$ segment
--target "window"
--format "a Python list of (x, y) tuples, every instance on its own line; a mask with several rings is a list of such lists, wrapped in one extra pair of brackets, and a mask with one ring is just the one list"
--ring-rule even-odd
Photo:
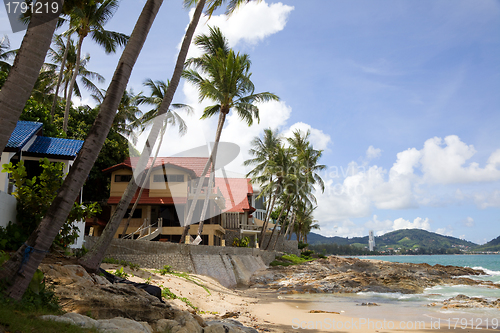
[[(133, 214), (132, 218), (142, 218), (142, 209), (135, 209)], [(124, 217), (124, 218), (128, 218), (131, 211), (131, 209), (127, 209), (126, 213)]]
[(131, 178), (132, 180), (132, 175), (115, 175), (115, 182), (130, 182)]
[(161, 175), (154, 175), (153, 180), (153, 182), (171, 182), (169, 183), (178, 182), (184, 182), (184, 175), (168, 175), (162, 174), (164, 175), (159, 174)]

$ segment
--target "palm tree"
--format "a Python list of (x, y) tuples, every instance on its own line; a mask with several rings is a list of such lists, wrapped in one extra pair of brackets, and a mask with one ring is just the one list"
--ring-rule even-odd
[[(153, 109), (147, 112), (132, 125), (136, 127), (141, 126), (144, 128), (151, 123), (158, 113), (158, 110), (162, 102), (165, 92), (168, 88), (168, 82), (160, 81), (154, 81), (148, 78), (143, 84), (151, 89), (151, 96), (143, 96), (141, 93), (137, 98), (137, 104), (149, 104), (155, 106)], [(148, 180), (159, 152), (165, 131), (168, 123), (172, 126), (178, 126), (180, 136), (183, 135), (187, 132), (187, 127), (183, 119), (178, 114), (176, 111), (170, 110), (165, 116), (164, 125), (161, 132), (159, 142), (151, 165), (141, 183), (138, 184), (140, 188), (137, 198), (130, 212), (122, 233), (122, 237), (125, 235), (132, 217), (144, 190), (145, 184)], [(172, 104), (173, 108), (186, 110), (188, 114), (192, 113), (192, 108), (184, 104)]]
[[(37, 13), (33, 14), (26, 33), (8, 76), (0, 92), (0, 122), (2, 125), (2, 131), (0, 131), (0, 151), (3, 151), (13, 131), (29, 97), (37, 79), (55, 30), (60, 12), (62, 2), (58, 1), (58, 5), (59, 12), (55, 14), (51, 14)], [(51, 4), (55, 0), (39, 0), (42, 6)]]
[[(64, 98), (67, 99), (70, 82), (76, 67), (76, 55), (77, 51), (73, 41), (70, 38), (69, 43), (64, 44), (63, 36), (59, 35), (54, 38), (55, 48), (49, 49), (49, 55), (52, 61), (56, 64), (60, 64), (60, 68), (63, 68), (61, 79), (61, 81), (64, 85)], [(93, 94), (99, 94), (101, 90), (92, 82), (104, 83), (105, 81), (103, 76), (96, 72), (90, 71), (86, 68), (90, 60), (90, 55), (87, 53), (84, 57), (80, 59), (77, 77), (79, 77), (83, 86)], [(77, 97), (81, 97), (81, 89), (77, 82), (74, 83), (73, 91)], [(52, 71), (55, 77), (55, 66), (54, 64)], [(59, 75), (57, 80), (59, 83)], [(57, 82), (56, 84), (56, 91), (57, 89)]]
[[(103, 102), (100, 107), (100, 111), (74, 164), (62, 185), (59, 192), (39, 225), (24, 244), (8, 261), (4, 263), (0, 272), (0, 280), (6, 280), (9, 286), (4, 293), (8, 296), (15, 299), (20, 299), (28, 286), (35, 271), (49, 249), (55, 237), (64, 223), (96, 159), (112, 125), (115, 114), (128, 82), (132, 70), (141, 50), (151, 26), (163, 1), (159, 0), (148, 0), (145, 5), (132, 33), (131, 37), (119, 61)], [(48, 39), (47, 50), (50, 44), (51, 35)]]
[[(270, 92), (256, 93), (251, 79), (249, 55), (236, 53), (229, 48), (227, 40), (218, 27), (209, 27), (210, 31), (209, 35), (198, 36), (195, 40), (195, 44), (205, 52), (201, 57), (188, 59), (187, 63), (188, 69), (184, 70), (183, 77), (198, 88), (200, 103), (207, 98), (217, 104), (206, 107), (202, 116), (202, 120), (219, 114), (219, 120), (215, 137), (215, 143), (209, 159), (205, 167), (207, 169), (198, 182), (196, 193), (189, 209), (185, 223), (184, 233), (187, 233), (192, 217), (204, 180), (206, 172), (211, 164), (213, 175), (218, 144), (226, 117), (230, 110), (234, 110), (242, 120), (251, 126), (255, 117), (259, 121), (259, 109), (254, 103), (264, 102), (280, 99)], [(203, 217), (201, 217), (198, 235), (200, 236), (203, 224)], [(209, 202), (205, 199), (205, 205)], [(211, 190), (209, 185), (208, 193)]]
[[(150, 89), (150, 96), (139, 95), (137, 98), (138, 105), (148, 104), (154, 106), (154, 108), (144, 114), (139, 120), (140, 123), (146, 123), (151, 121), (159, 114), (159, 110), (164, 98), (166, 92), (170, 84), (170, 80), (166, 82), (161, 80), (154, 81), (151, 79), (147, 79), (143, 84)], [(179, 127), (179, 133), (185, 134), (187, 130), (187, 127), (184, 121), (175, 110), (186, 110), (188, 114), (192, 114), (192, 108), (186, 104), (173, 103), (170, 110), (168, 112), (170, 120), (168, 121), (173, 125)]]
[(79, 74), (81, 52), (83, 40), (89, 35), (96, 43), (104, 48), (107, 54), (116, 52), (117, 46), (122, 46), (126, 44), (128, 36), (124, 34), (110, 31), (104, 29), (104, 25), (112, 18), (118, 7), (119, 0), (106, 0), (101, 3), (90, 1), (86, 2), (82, 8), (77, 8), (71, 13), (70, 26), (75, 28), (78, 38), (76, 49), (76, 62), (72, 77), (69, 86), (68, 95), (66, 99), (66, 103), (63, 126), (63, 131), (67, 132), (67, 127), (72, 94), (76, 79)]

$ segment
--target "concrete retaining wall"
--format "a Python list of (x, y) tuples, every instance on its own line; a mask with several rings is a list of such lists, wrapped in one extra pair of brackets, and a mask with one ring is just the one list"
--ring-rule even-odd
[[(111, 257), (118, 260), (125, 260), (139, 265), (146, 268), (160, 269), (169, 264), (174, 270), (211, 276), (227, 287), (235, 287), (239, 285), (247, 285), (252, 274), (259, 269), (265, 269), (276, 256), (276, 252), (250, 248), (225, 247), (201, 245), (197, 246), (193, 245), (147, 241), (113, 239), (106, 253), (106, 257)], [(97, 238), (86, 236), (85, 241), (85, 248), (91, 248)]]

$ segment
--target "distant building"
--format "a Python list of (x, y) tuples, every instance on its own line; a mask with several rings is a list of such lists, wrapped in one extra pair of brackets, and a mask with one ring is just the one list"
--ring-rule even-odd
[(370, 230), (369, 233), (369, 251), (373, 251), (375, 246), (375, 242), (373, 230)]

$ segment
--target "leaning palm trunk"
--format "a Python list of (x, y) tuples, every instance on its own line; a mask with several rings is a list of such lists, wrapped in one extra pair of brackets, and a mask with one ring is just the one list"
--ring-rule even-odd
[[(81, 258), (80, 262), (87, 270), (92, 271), (97, 270), (111, 241), (114, 236), (137, 189), (137, 184), (133, 176), (113, 215), (110, 219), (103, 232), (93, 247), (85, 256)], [(205, 0), (200, 0), (197, 5), (192, 19), (185, 34), (177, 60), (173, 75), (162, 102), (158, 111), (158, 115), (162, 115), (168, 112), (174, 94), (180, 80), (189, 47), (197, 25), (202, 13), (205, 2)], [(161, 126), (161, 122), (155, 122), (146, 141), (146, 145), (142, 153), (136, 166), (137, 170), (143, 170), (146, 166), (153, 147), (149, 147), (149, 142), (156, 142)]]
[[(272, 250), (275, 250), (276, 246), (278, 242), (279, 237), (282, 235), (285, 228), (285, 224), (283, 222), (282, 226), (279, 231), (277, 236), (274, 241), (272, 248)], [(287, 211), (285, 215), (285, 220), (287, 219), (290, 213), (290, 211), (292, 207), (293, 201), (292, 201), (288, 207)], [(285, 240), (286, 238), (284, 235), (283, 239)], [(290, 222), (289, 223), (290, 225)]]
[[(6, 145), (29, 98), (39, 74), (48, 50), (50, 46), (57, 22), (57, 17), (49, 21), (47, 14), (40, 14), (34, 13), (32, 17), (18, 53), (15, 59), (6, 81), (0, 91), (0, 123), (2, 126), (0, 133), (0, 152), (4, 150)], [(47, 0), (38, 0), (42, 4), (42, 8), (51, 1)], [(62, 0), (58, 4), (62, 9)]]
[(55, 112), (56, 104), (57, 106), (58, 95), (60, 87), (64, 73), (64, 70), (67, 58), (69, 47), (71, 40), (71, 33), (68, 33), (67, 42), (66, 41), (66, 46), (61, 64), (60, 73), (59, 71), (58, 79), (55, 90), (54, 97), (51, 109), (51, 121), (53, 121), (53, 119)]
[(292, 214), (292, 218), (290, 223), (287, 228), (286, 232), (284, 236), (286, 238), (288, 235), (288, 240), (292, 239), (291, 238), (291, 231), (295, 222), (296, 213), (295, 210)]
[(78, 76), (80, 67), (80, 63), (81, 49), (84, 37), (85, 36), (81, 35), (78, 41), (77, 48), (76, 61), (74, 71), (69, 85), (66, 102), (64, 117), (63, 125), (63, 129), (64, 133), (66, 133), (69, 119), (69, 110), (70, 110), (72, 94), (76, 80), (77, 76)]
[[(123, 230), (121, 237), (125, 236), (129, 225), (136, 208), (140, 200), (147, 181), (148, 181), (154, 165), (156, 161), (159, 152), (163, 139), (165, 131), (167, 126), (167, 122), (165, 122), (165, 124), (160, 135), (160, 140), (157, 147), (155, 154), (150, 167), (147, 172), (146, 176), (143, 178), (141, 183), (140, 184), (140, 189), (138, 195), (130, 212)], [(150, 223), (152, 222), (151, 220)]]
[(56, 236), (65, 222), (72, 207), (102, 147), (113, 122), (114, 116), (124, 92), (133, 67), (139, 55), (151, 26), (163, 1), (159, 0), (148, 0), (138, 20), (131, 37), (121, 57), (96, 119), (75, 162), (58, 193), (38, 227), (30, 236), (26, 242), (2, 267), (0, 271), (0, 280), (6, 280), (9, 286), (4, 293), (8, 296), (15, 299), (21, 299), (35, 271), (49, 249)]
[(277, 193), (275, 193), (275, 194), (272, 198), (272, 200), (270, 206), (270, 210), (267, 212), (265, 221), (264, 221), (262, 230), (261, 231), (261, 237), (259, 243), (259, 248), (262, 248), (263, 243), (266, 235), (266, 231), (268, 226), (268, 222), (270, 218), (270, 215), (274, 206), (277, 195)]
[[(287, 206), (289, 197), (288, 196), (282, 208), (274, 226), (270, 237), (266, 247), (265, 249), (266, 251), (269, 247), (272, 241), (273, 236), (281, 218), (281, 217)], [(276, 239), (277, 239), (279, 235), (278, 234)]]
[(189, 207), (188, 213), (185, 219), (184, 224), (183, 234), (181, 236), (180, 243), (184, 242), (184, 240), (188, 233), (195, 209), (199, 198), (201, 194), (201, 190), (207, 173), (209, 169), (212, 160), (215, 167), (215, 159), (217, 154), (218, 144), (219, 143), (223, 125), (225, 121), (226, 115), (230, 110), (225, 110), (221, 107), (214, 145), (214, 146), (209, 158), (206, 163), (204, 169), (198, 182), (195, 194), (190, 206)]

